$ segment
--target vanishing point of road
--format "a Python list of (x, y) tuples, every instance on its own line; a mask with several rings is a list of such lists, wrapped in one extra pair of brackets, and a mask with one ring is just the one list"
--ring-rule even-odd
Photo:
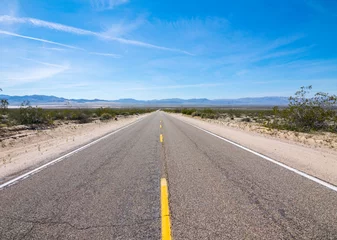
[(337, 192), (329, 188), (208, 133), (196, 128), (161, 111), (157, 111), (135, 123), (116, 132), (40, 170), (34, 174), (29, 174), (10, 185), (3, 186), (0, 192), (0, 239), (176, 239), (337, 239)]

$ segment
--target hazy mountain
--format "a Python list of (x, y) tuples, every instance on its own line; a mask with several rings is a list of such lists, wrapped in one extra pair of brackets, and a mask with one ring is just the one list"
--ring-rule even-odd
[(18, 96), (0, 95), (1, 100), (2, 98), (8, 99), (10, 106), (16, 106), (20, 105), (24, 101), (29, 101), (33, 105), (52, 105), (65, 106), (71, 104), (71, 105), (84, 104), (88, 105), (93, 104), (97, 106), (101, 104), (105, 106), (109, 105), (114, 106), (173, 106), (220, 106), (275, 106), (273, 105), (283, 106), (288, 104), (288, 98), (284, 97), (265, 97), (251, 98), (227, 99), (218, 99), (212, 100), (204, 98), (188, 99), (182, 99), (176, 98), (168, 99), (142, 100), (138, 100), (130, 98), (114, 100), (91, 99), (69, 99), (52, 96), (38, 95)]

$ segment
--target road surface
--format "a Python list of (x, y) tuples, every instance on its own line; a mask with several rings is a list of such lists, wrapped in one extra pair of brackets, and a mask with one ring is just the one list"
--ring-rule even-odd
[(161, 239), (160, 178), (166, 178), (168, 187), (172, 239), (337, 239), (337, 192), (330, 189), (191, 126), (163, 112), (155, 112), (142, 120), (39, 172), (10, 186), (0, 189), (0, 239)]

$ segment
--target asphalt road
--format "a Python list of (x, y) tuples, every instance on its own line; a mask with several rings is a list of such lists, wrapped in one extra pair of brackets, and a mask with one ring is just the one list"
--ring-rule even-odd
[[(0, 239), (161, 239), (160, 196), (160, 178), (165, 177), (168, 182), (172, 239), (181, 239), (337, 239), (337, 193), (325, 187), (204, 132), (161, 112), (155, 112), (137, 123), (67, 158), (16, 184), (0, 190)], [(163, 133), (163, 144), (159, 140), (159, 135)], [(162, 120), (162, 128), (158, 128)]]

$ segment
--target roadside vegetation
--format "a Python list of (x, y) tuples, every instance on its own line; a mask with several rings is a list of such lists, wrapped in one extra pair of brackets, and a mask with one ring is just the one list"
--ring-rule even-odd
[(37, 107), (33, 107), (26, 102), (18, 109), (7, 109), (1, 113), (1, 127), (20, 125), (27, 125), (32, 127), (51, 126), (57, 121), (74, 121), (78, 123), (87, 123), (91, 122), (95, 120), (107, 121), (112, 119), (117, 120), (121, 117), (126, 117), (132, 115), (137, 115), (153, 111), (152, 109), (132, 108), (123, 108), (119, 109), (109, 108), (87, 109), (44, 109)]
[(32, 106), (29, 102), (23, 102), (19, 108), (12, 109), (8, 108), (9, 104), (6, 99), (0, 99), (0, 130), (6, 127), (10, 127), (19, 125), (23, 125), (33, 128), (52, 127), (57, 122), (70, 121), (82, 124), (91, 122), (97, 120), (103, 121), (114, 120), (118, 120), (118, 118), (141, 114), (150, 112), (154, 109), (146, 108), (109, 108), (83, 109), (79, 108), (55, 109), (44, 109)]
[(312, 132), (321, 131), (337, 133), (337, 96), (326, 93), (319, 92), (311, 96), (312, 85), (307, 87), (302, 87), (293, 96), (289, 97), (289, 105), (282, 107), (275, 106), (274, 108), (270, 109), (218, 108), (187, 108), (163, 109), (167, 112), (180, 113), (194, 117), (198, 117), (206, 119), (216, 119), (225, 121), (229, 121), (255, 123), (271, 129), (285, 130), (289, 130), (297, 132)]

